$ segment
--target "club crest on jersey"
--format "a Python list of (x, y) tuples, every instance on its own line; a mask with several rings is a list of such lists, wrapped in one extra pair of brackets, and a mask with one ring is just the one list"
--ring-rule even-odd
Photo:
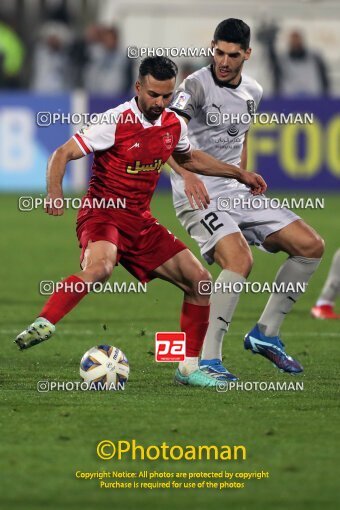
[(255, 105), (255, 104), (254, 100), (247, 100), (247, 107), (249, 115), (254, 115), (256, 110)]
[(162, 136), (163, 142), (164, 145), (167, 150), (170, 150), (172, 148), (173, 144), (173, 135), (169, 133), (166, 133), (166, 134)]
[(141, 172), (145, 172), (156, 171), (160, 173), (163, 163), (161, 159), (155, 159), (152, 163), (148, 164), (144, 164), (143, 165), (141, 161), (137, 161), (132, 165), (128, 165), (126, 168), (126, 172), (129, 174), (137, 174)]
[(232, 125), (227, 129), (227, 133), (232, 137), (234, 137), (238, 135), (239, 131), (238, 127), (236, 125)]

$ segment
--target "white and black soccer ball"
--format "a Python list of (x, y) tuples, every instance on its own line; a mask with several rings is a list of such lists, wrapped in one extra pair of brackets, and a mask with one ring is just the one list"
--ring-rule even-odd
[(130, 370), (128, 361), (124, 353), (119, 349), (113, 346), (107, 345), (101, 345), (90, 348), (83, 356), (80, 363), (80, 377), (94, 389), (106, 389), (117, 390), (124, 389), (124, 386), (128, 379)]

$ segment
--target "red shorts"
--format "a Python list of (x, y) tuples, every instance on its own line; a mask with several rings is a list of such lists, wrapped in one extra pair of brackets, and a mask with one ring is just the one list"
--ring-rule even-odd
[(155, 277), (152, 273), (155, 269), (181, 251), (188, 247), (178, 239), (149, 214), (145, 218), (125, 211), (83, 208), (79, 210), (77, 221), (77, 235), (81, 249), (81, 263), (89, 241), (93, 242), (102, 240), (110, 242), (116, 245), (118, 249), (117, 263), (121, 264), (134, 276), (143, 283), (149, 281)]

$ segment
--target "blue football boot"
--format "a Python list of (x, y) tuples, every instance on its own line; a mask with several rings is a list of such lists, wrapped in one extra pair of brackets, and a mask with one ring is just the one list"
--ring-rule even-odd
[(303, 368), (299, 362), (295, 360), (285, 352), (284, 345), (278, 336), (270, 337), (265, 336), (260, 330), (257, 324), (250, 332), (246, 334), (244, 341), (244, 348), (251, 351), (254, 354), (259, 354), (271, 361), (277, 368), (284, 372), (287, 372), (293, 374), (303, 372)]
[(211, 359), (207, 360), (201, 359), (200, 362), (200, 370), (216, 378), (220, 381), (226, 381), (224, 382), (232, 381), (236, 381), (239, 379), (227, 370), (223, 365), (221, 359), (215, 358), (217, 359)]

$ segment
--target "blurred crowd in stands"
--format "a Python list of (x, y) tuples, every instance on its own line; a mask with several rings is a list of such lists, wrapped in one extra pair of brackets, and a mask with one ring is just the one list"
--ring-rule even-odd
[(119, 33), (116, 27), (101, 26), (94, 24), (87, 27), (81, 37), (75, 37), (67, 24), (53, 20), (45, 22), (42, 26), (37, 37), (29, 51), (19, 36), (14, 27), (0, 20), (0, 86), (7, 89), (24, 88), (39, 92), (61, 93), (69, 91), (75, 88), (82, 88), (92, 93), (118, 95), (130, 90), (133, 78), (133, 61), (128, 59), (119, 44)]
[[(122, 95), (131, 92), (134, 81), (134, 68), (136, 61), (127, 58), (126, 49), (121, 46), (119, 29), (114, 26), (103, 26), (94, 23), (86, 27), (81, 35), (75, 35), (66, 19), (56, 18), (46, 20), (40, 27), (39, 33), (29, 42), (22, 40), (13, 22), (0, 18), (0, 89), (25, 89), (46, 93), (61, 93), (70, 91), (76, 88), (101, 95)], [(287, 46), (285, 52), (278, 52), (276, 45), (278, 29), (274, 24), (260, 26), (253, 34), (262, 45), (267, 59), (272, 81), (272, 90), (275, 95), (287, 96), (324, 96), (329, 94), (331, 90), (328, 69), (322, 56), (306, 46), (302, 33), (295, 31), (291, 32), (287, 41)], [(186, 76), (197, 69), (197, 63), (186, 62), (181, 67), (180, 81)]]

